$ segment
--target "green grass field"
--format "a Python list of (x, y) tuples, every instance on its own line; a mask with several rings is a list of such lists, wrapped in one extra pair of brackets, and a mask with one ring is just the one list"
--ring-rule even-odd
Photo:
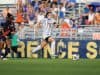
[(77, 61), (70, 60), (66, 59), (10, 59), (5, 61), (1, 60), (0, 61), (0, 75), (100, 75), (100, 59), (89, 60), (87, 59), (81, 59)]

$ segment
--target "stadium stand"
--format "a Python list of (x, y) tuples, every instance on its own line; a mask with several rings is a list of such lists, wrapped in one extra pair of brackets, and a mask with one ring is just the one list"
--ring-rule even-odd
[[(58, 3), (56, 2), (50, 2), (49, 0), (45, 1), (47, 0), (40, 1), (42, 0), (35, 0), (37, 1), (32, 0), (31, 2), (31, 0), (27, 1), (25, 2), (27, 3), (23, 2), (26, 4), (21, 4), (20, 2), (19, 5), (17, 4), (19, 3), (16, 4), (0, 4), (0, 14), (3, 12), (1, 11), (7, 7), (9, 7), (11, 11), (12, 11), (14, 16), (15, 16), (15, 20), (16, 20), (16, 16), (17, 10), (21, 10), (22, 14), (23, 12), (22, 17), (26, 20), (27, 12), (31, 12), (26, 9), (33, 9), (32, 13), (33, 12), (35, 16), (34, 26), (35, 25), (37, 24), (36, 18), (39, 12), (41, 12), (41, 11), (45, 13), (48, 11), (52, 11), (49, 9), (51, 9), (50, 4), (53, 4), (54, 3), (56, 8), (55, 9), (54, 15), (55, 13), (56, 15), (55, 19), (57, 20), (57, 25), (59, 26), (56, 30), (58, 31), (55, 31), (55, 28), (54, 31), (55, 33), (52, 34), (55, 35), (56, 39), (58, 37), (56, 36), (61, 37), (69, 37), (70, 39), (70, 36), (61, 36), (60, 33), (62, 30), (63, 32), (62, 28), (60, 28), (62, 24), (59, 24), (60, 19), (61, 19), (61, 22), (64, 22), (64, 20), (66, 17), (72, 22), (71, 25), (72, 25), (71, 28), (72, 29), (67, 29), (66, 32), (70, 32), (71, 36), (72, 34), (73, 36), (74, 34), (73, 39), (75, 35), (76, 37), (78, 38), (76, 39), (80, 38), (79, 36), (81, 35), (83, 37), (84, 35), (83, 34), (87, 34), (86, 36), (88, 36), (88, 34), (84, 32), (86, 31), (87, 32), (88, 29), (92, 29), (94, 25), (94, 23), (92, 27), (92, 25), (85, 25), (88, 23), (86, 19), (85, 18), (85, 21), (83, 16), (87, 14), (84, 14), (84, 8), (85, 8), (87, 4), (83, 3), (78, 3), (74, 2), (74, 5), (70, 7), (68, 7), (67, 8), (67, 3), (65, 7), (64, 5), (62, 8), (66, 7), (65, 9), (67, 10), (64, 11), (60, 10), (60, 5), (61, 3), (56, 4)], [(27, 23), (29, 21), (25, 21), (27, 22), (23, 24), (26, 26), (24, 27), (26, 28), (22, 27), (21, 28), (22, 33), (25, 30), (25, 34), (21, 33), (23, 34), (20, 33), (21, 36), (23, 36), (19, 38), (22, 39), (29, 38), (34, 39), (34, 36), (37, 37), (41, 36), (41, 31), (40, 29), (40, 33), (36, 34), (38, 35), (33, 35), (35, 34), (34, 29), (33, 30), (29, 27), (29, 23)], [(59, 14), (60, 12), (58, 11), (62, 11), (62, 14), (65, 14), (62, 16), (64, 16), (62, 20), (62, 18), (59, 18)], [(18, 6), (20, 6), (21, 6), (23, 7), (19, 7), (23, 9), (18, 9)], [(0, 17), (0, 22), (2, 21), (2, 17)], [(95, 28), (93, 29), (99, 30), (98, 26), (97, 28)], [(16, 22), (15, 24), (18, 29), (17, 25), (18, 26)], [(88, 38), (92, 38), (92, 35), (91, 36)], [(84, 21), (85, 23), (83, 23), (83, 19)], [(89, 7), (92, 8), (92, 6)], [(72, 31), (75, 30), (75, 32)], [(34, 34), (32, 33), (33, 31), (34, 33)], [(63, 1), (62, 4), (63, 6)], [(29, 29), (30, 31), (27, 30)], [(81, 31), (79, 31), (80, 30), (81, 28)], [(92, 34), (93, 30), (91, 33)], [(21, 0), (17, 0), (19, 1)], [(68, 3), (70, 3), (69, 1)], [(20, 23), (22, 24), (24, 23)], [(81, 32), (81, 34), (79, 33)], [(82, 33), (83, 31), (84, 33)], [(71, 30), (71, 33), (70, 31)]]

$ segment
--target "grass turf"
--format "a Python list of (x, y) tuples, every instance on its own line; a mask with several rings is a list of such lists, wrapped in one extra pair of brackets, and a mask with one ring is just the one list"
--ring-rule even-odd
[(10, 59), (6, 61), (0, 60), (0, 75), (100, 75), (100, 59), (89, 60), (87, 59), (81, 59), (77, 61), (70, 60), (66, 59)]

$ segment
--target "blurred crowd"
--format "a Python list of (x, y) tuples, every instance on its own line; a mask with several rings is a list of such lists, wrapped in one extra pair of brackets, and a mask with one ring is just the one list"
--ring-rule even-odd
[[(42, 20), (45, 16), (46, 13), (48, 12), (52, 12), (53, 16), (53, 17), (57, 22), (58, 24), (62, 25), (64, 22), (64, 26), (66, 22), (67, 24), (66, 23), (67, 27), (75, 27), (75, 20), (79, 20), (78, 19), (68, 18), (70, 17), (66, 15), (66, 11), (70, 9), (68, 8), (75, 8), (76, 4), (76, 0), (27, 0), (27, 2), (24, 1), (26, 0), (18, 0), (17, 5), (17, 15), (16, 15), (17, 17), (16, 22), (28, 22), (29, 24), (30, 25), (35, 24)], [(78, 24), (85, 25), (94, 25), (92, 24), (99, 25), (100, 23), (100, 6), (96, 7), (95, 7), (91, 5), (86, 5), (84, 8), (82, 13), (78, 16), (80, 20), (81, 19), (82, 19), (81, 23)]]
[[(4, 9), (3, 13), (1, 14), (3, 14), (3, 18), (5, 18), (7, 13), (8, 12), (12, 14), (12, 15), (17, 17), (14, 18), (14, 22), (20, 25), (22, 23), (29, 23), (27, 24), (31, 27), (35, 24), (36, 24), (42, 20), (44, 18), (45, 18), (46, 13), (48, 12), (52, 12), (53, 16), (52, 18), (56, 20), (58, 22), (56, 23), (62, 24), (64, 21), (66, 14), (66, 12), (67, 8), (74, 7), (75, 5), (75, 0), (68, 0), (70, 1), (64, 0), (59, 1), (57, 0), (17, 0), (17, 5), (16, 14), (13, 14), (12, 10), (11, 12), (9, 7), (9, 11), (7, 7), (7, 9)], [(66, 21), (68, 19), (67, 17)]]
[(87, 25), (92, 25), (90, 24), (95, 25), (100, 25), (100, 6), (95, 7), (91, 5), (86, 5), (86, 7), (84, 9), (84, 13), (82, 15), (82, 24)]
[[(77, 5), (78, 5), (76, 1), (77, 0), (17, 0), (16, 8), (14, 12), (10, 10), (12, 9), (8, 7), (3, 10), (1, 16), (3, 17), (2, 21), (0, 25), (2, 26), (6, 26), (10, 24), (13, 24), (14, 28), (18, 31), (20, 31), (21, 38), (25, 33), (25, 25), (26, 25), (31, 28), (33, 28), (33, 30), (36, 30), (35, 26), (36, 27), (41, 21), (42, 20), (43, 20), (48, 12), (51, 12), (53, 16), (52, 17), (56, 22), (57, 28), (62, 29), (61, 33), (62, 32), (63, 33), (65, 29), (65, 33), (67, 33), (66, 29), (67, 30), (69, 30), (75, 28), (73, 29), (79, 28), (83, 25), (84, 26), (88, 25), (89, 26), (93, 26), (97, 25), (95, 26), (100, 26), (100, 6), (96, 6), (85, 4), (85, 5), (82, 9), (81, 13), (73, 13), (72, 17), (69, 17), (72, 15), (67, 13), (69, 12), (66, 11), (68, 11), (72, 8), (71, 12), (75, 11)], [(78, 15), (78, 17), (74, 17), (77, 15)], [(78, 8), (79, 12), (81, 8), (80, 9)], [(63, 36), (62, 34), (61, 36)]]
[[(14, 22), (18, 24), (20, 27), (20, 24), (27, 23), (29, 23), (27, 24), (31, 27), (38, 23), (44, 18), (45, 18), (46, 13), (48, 12), (52, 12), (53, 16), (52, 18), (55, 20), (56, 20), (57, 24), (59, 24), (60, 27), (64, 25), (64, 27), (70, 28), (75, 27), (77, 27), (77, 25), (100, 25), (100, 6), (96, 7), (94, 7), (91, 5), (86, 5), (84, 8), (82, 13), (80, 14), (79, 14), (78, 18), (73, 17), (75, 18), (73, 19), (74, 18), (69, 18), (70, 14), (68, 15), (66, 15), (66, 11), (68, 11), (70, 7), (71, 8), (75, 8), (76, 4), (76, 0), (17, 0), (17, 5), (16, 14), (13, 14), (12, 10), (11, 12), (9, 7), (9, 11), (7, 7), (7, 9), (4, 9), (3, 13), (2, 13), (4, 18), (6, 17), (6, 13), (9, 12), (14, 16), (17, 16), (14, 18)], [(81, 22), (79, 21), (81, 18)], [(76, 22), (77, 20), (77, 24)]]
[(16, 27), (17, 25), (17, 30), (20, 29), (22, 29), (24, 27), (25, 23), (31, 28), (35, 28), (33, 27), (36, 26), (40, 21), (44, 19), (47, 12), (52, 12), (53, 16), (51, 17), (56, 21), (57, 27), (58, 27), (62, 29), (78, 28), (79, 27), (82, 25), (100, 25), (100, 6), (95, 7), (91, 5), (87, 5), (87, 3), (83, 10), (84, 11), (79, 14), (79, 13), (75, 14), (75, 13), (72, 14), (76, 15), (78, 14), (78, 18), (74, 17), (76, 16), (69, 17), (70, 15), (71, 14), (67, 14), (67, 11), (71, 8), (73, 8), (71, 12), (73, 12), (77, 4), (76, 0), (17, 0), (16, 9), (14, 12), (15, 12), (15, 14), (11, 11), (9, 7), (7, 7), (7, 8), (3, 10), (2, 14), (1, 14), (3, 18), (2, 23), (3, 21), (3, 25), (6, 20), (7, 14), (8, 13), (10, 13), (13, 17), (13, 18), (12, 22), (17, 24)]

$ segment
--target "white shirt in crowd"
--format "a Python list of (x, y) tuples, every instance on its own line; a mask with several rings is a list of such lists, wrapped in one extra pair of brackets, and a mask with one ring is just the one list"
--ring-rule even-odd
[(40, 14), (38, 14), (37, 17), (37, 22), (39, 22), (44, 19), (44, 15)]
[(93, 21), (95, 14), (93, 13), (91, 14), (90, 12), (88, 16), (88, 20), (89, 22)]
[(58, 10), (58, 8), (54, 8), (52, 11), (52, 14), (57, 15), (57, 13), (56, 13)]
[(66, 8), (64, 6), (63, 8), (62, 6), (61, 11), (65, 13), (66, 12)]

